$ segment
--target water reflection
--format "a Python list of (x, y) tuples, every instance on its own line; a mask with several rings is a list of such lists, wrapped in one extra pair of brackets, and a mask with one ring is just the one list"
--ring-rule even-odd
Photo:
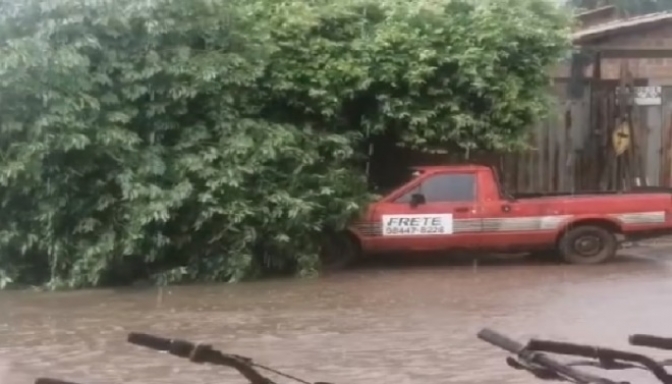
[[(505, 366), (503, 353), (475, 339), (477, 329), (486, 325), (522, 337), (536, 336), (626, 346), (628, 332), (671, 334), (672, 309), (667, 304), (672, 296), (672, 258), (659, 253), (626, 258), (604, 266), (587, 267), (516, 262), (493, 262), (475, 267), (469, 263), (445, 265), (407, 265), (402, 268), (372, 266), (315, 280), (262, 282), (245, 284), (170, 288), (158, 294), (156, 289), (43, 293), (33, 292), (0, 292), (0, 382), (4, 384), (30, 383), (38, 374), (89, 383), (244, 383), (240, 378), (223, 369), (196, 365), (124, 343), (126, 332), (139, 331), (214, 343), (217, 348), (245, 355), (308, 380), (355, 384), (382, 380), (393, 383), (535, 383), (532, 379)], [(642, 373), (629, 373), (642, 382), (655, 382)]]

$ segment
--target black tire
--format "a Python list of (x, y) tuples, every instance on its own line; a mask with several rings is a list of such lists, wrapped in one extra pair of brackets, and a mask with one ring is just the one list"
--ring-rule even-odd
[(326, 272), (341, 270), (346, 268), (354, 263), (358, 258), (360, 254), (360, 247), (352, 237), (346, 233), (333, 234), (325, 235), (320, 252), (321, 269)]
[(618, 247), (617, 239), (614, 233), (604, 228), (595, 226), (584, 225), (569, 229), (562, 237), (559, 242), (558, 250), (564, 261), (571, 264), (590, 265), (603, 263), (615, 257)]

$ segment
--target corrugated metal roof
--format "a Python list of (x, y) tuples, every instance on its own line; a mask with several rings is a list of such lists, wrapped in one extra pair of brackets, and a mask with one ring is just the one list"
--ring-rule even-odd
[(659, 12), (630, 18), (612, 21), (576, 31), (572, 35), (572, 40), (576, 43), (601, 37), (614, 32), (621, 32), (631, 28), (635, 28), (658, 23), (666, 22), (672, 20), (672, 12)]

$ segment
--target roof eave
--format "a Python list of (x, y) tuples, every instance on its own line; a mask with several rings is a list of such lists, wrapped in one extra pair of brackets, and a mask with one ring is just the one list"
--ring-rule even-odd
[(663, 14), (659, 14), (657, 18), (653, 18), (649, 20), (642, 20), (633, 24), (631, 19), (627, 19), (614, 23), (608, 23), (611, 25), (601, 25), (594, 28), (577, 31), (572, 36), (572, 42), (578, 45), (608, 37), (648, 28), (652, 28), (672, 22), (672, 13)]
[(609, 6), (605, 6), (598, 8), (577, 13), (576, 15), (575, 13), (575, 18), (580, 19), (580, 20), (589, 17), (601, 14), (615, 14), (617, 9), (616, 8), (616, 7), (612, 5), (607, 5)]

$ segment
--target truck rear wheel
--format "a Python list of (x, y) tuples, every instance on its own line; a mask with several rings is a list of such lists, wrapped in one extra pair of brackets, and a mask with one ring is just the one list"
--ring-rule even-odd
[(343, 269), (351, 265), (358, 257), (360, 253), (360, 248), (354, 239), (346, 233), (326, 234), (320, 251), (320, 257), (321, 267), (323, 271), (331, 271)]
[(616, 254), (618, 246), (617, 240), (614, 233), (601, 227), (584, 225), (569, 229), (562, 237), (559, 243), (559, 251), (564, 261), (571, 264), (580, 264), (585, 265), (602, 263), (613, 258)]

